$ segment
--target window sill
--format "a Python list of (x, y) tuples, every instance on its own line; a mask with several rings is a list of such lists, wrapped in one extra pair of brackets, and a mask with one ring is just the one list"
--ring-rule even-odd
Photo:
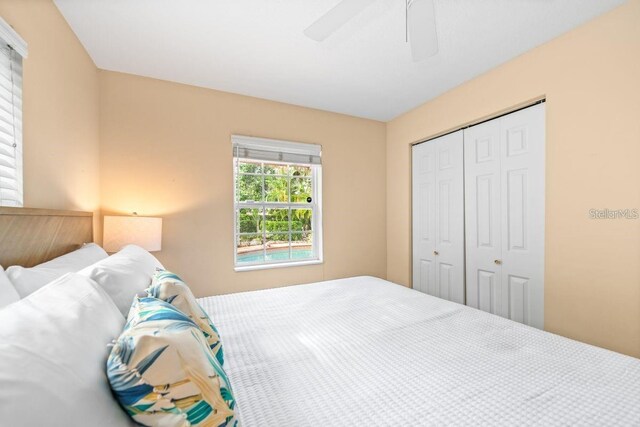
[(237, 266), (233, 269), (237, 272), (242, 272), (260, 270), (277, 268), (296, 267), (302, 266), (322, 264), (324, 262), (321, 260), (305, 260), (307, 261), (285, 262), (281, 263), (265, 264), (253, 265), (241, 266)]

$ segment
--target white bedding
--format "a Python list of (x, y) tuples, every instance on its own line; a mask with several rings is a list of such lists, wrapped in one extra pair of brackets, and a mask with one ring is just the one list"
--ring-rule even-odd
[(221, 334), (225, 353), (225, 368), (231, 380), (243, 426), (501, 425), (640, 425), (640, 360), (550, 334), (492, 315), (433, 297), (373, 277), (358, 277), (307, 285), (203, 298), (199, 301), (212, 317)]

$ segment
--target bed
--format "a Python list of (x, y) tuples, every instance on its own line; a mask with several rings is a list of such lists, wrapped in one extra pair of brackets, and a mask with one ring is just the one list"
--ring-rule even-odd
[(199, 300), (220, 330), (227, 360), (226, 368), (239, 404), (240, 417), (244, 426), (445, 425), (640, 425), (640, 360), (548, 333), (474, 309), (430, 296), (372, 277), (358, 277), (305, 285), (204, 298)]

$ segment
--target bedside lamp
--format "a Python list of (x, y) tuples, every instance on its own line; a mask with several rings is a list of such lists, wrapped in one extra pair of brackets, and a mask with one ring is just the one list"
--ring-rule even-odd
[(119, 251), (123, 247), (129, 244), (133, 244), (141, 247), (150, 252), (161, 250), (162, 225), (162, 218), (137, 216), (134, 212), (134, 216), (105, 216), (103, 230), (103, 247), (105, 251), (111, 253)]

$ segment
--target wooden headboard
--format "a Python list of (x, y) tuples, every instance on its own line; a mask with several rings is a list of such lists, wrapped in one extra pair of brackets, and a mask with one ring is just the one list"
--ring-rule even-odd
[(93, 241), (93, 212), (87, 212), (44, 209), (0, 207), (0, 264), (5, 268), (12, 265), (20, 265), (26, 267), (30, 267), (49, 260), (79, 248), (82, 244)]

